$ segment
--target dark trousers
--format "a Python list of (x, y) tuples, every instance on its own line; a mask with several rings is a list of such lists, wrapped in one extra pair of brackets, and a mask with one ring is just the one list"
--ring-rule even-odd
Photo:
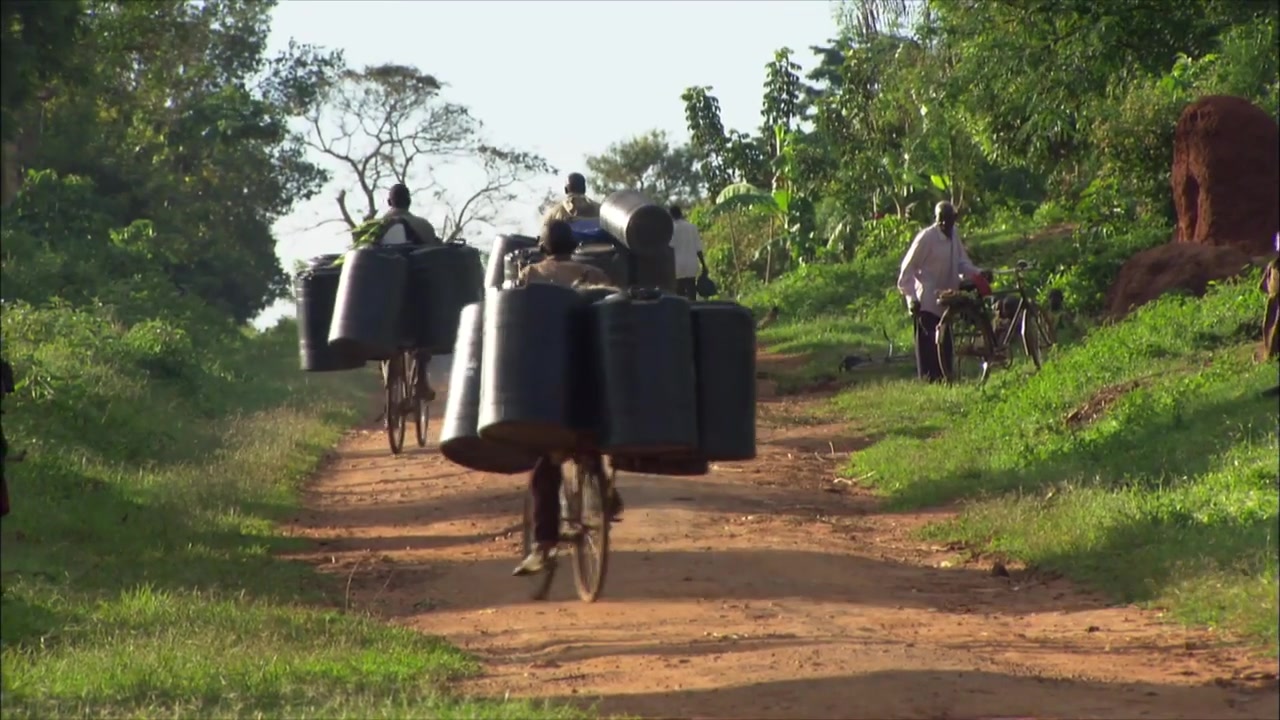
[[(563, 482), (562, 464), (545, 455), (538, 459), (531, 473), (529, 489), (532, 497), (534, 530), (534, 540), (538, 543), (555, 543), (559, 541), (560, 515), (560, 489)], [(576, 462), (588, 462), (594, 464), (593, 471), (598, 477), (605, 477), (603, 459), (598, 453), (578, 457)], [(606, 512), (615, 513), (614, 501), (619, 502), (611, 485), (606, 492), (607, 507)]]
[(676, 281), (676, 294), (686, 299), (690, 302), (696, 302), (697, 298), (696, 283), (696, 278), (678, 278)]
[(432, 357), (429, 351), (418, 348), (415, 352), (415, 362), (417, 366), (418, 376), (410, 378), (410, 382), (416, 386), (420, 381), (424, 388), (429, 386), (429, 375), (428, 370)]
[(0, 430), (0, 516), (7, 516), (10, 511), (10, 503), (4, 465), (7, 458), (8, 450), (7, 442), (3, 434), (2, 430)]
[[(922, 311), (916, 316), (914, 331), (916, 361), (918, 376), (931, 382), (943, 380), (942, 366), (940, 362), (937, 335), (940, 317), (932, 313)], [(954, 360), (952, 339), (948, 335), (942, 349), (948, 367), (951, 367)]]
[(563, 479), (562, 464), (545, 455), (537, 460), (530, 477), (530, 487), (533, 509), (534, 535), (535, 543), (556, 543), (559, 539), (560, 511), (559, 493)]

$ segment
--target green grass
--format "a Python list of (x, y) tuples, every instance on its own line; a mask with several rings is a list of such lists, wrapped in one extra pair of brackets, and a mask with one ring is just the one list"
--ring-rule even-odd
[[(911, 378), (912, 363), (878, 372), (858, 371), (841, 379), (851, 385), (820, 412), (840, 416), (877, 443), (853, 456), (844, 474), (876, 487), (891, 510), (961, 504), (957, 519), (926, 528), (929, 538), (962, 541), (978, 551), (998, 553), (1067, 575), (1122, 599), (1168, 608), (1179, 620), (1241, 632), (1277, 652), (1279, 542), (1276, 403), (1257, 394), (1277, 381), (1276, 367), (1252, 362), (1263, 304), (1254, 277), (1215, 288), (1206, 298), (1168, 297), (1111, 326), (1095, 327), (1082, 339), (1070, 331), (1037, 375), (1019, 354), (1011, 371), (998, 371), (984, 388), (925, 385)], [(821, 310), (817, 318), (796, 313), (760, 333), (762, 343), (774, 351), (809, 354), (807, 363), (779, 378), (780, 387), (799, 391), (832, 372), (842, 354), (883, 347), (882, 326), (908, 351), (906, 321), (892, 289), (896, 268), (883, 258), (785, 277), (743, 300), (756, 309), (769, 304)], [(1090, 228), (1037, 230), (1031, 221), (1016, 219), (966, 237), (976, 263), (996, 267), (1027, 258), (1049, 270), (1041, 285), (1065, 288), (1071, 306), (1086, 313), (1100, 310), (1107, 286), (1125, 257), (1168, 238), (1167, 228)], [(1115, 396), (1091, 421), (1067, 423), (1070, 413), (1109, 393)]]
[(296, 490), (343, 431), (369, 411), (376, 379), (372, 371), (311, 376), (297, 370), (296, 343), (290, 325), (251, 338), (219, 336), (194, 343), (175, 328), (125, 329), (100, 313), (19, 306), (4, 310), (5, 355), (19, 371), (20, 393), (5, 401), (5, 431), (15, 449), (28, 449), (28, 459), (9, 470), (13, 512), (3, 520), (0, 565), (4, 579), (1, 612), (4, 717), (271, 717), (322, 718), (417, 717), (569, 717), (579, 712), (539, 705), (461, 699), (449, 694), (449, 681), (478, 672), (478, 663), (443, 641), (342, 610), (340, 590), (303, 563), (280, 560), (278, 553), (303, 546), (276, 533), (275, 523), (296, 507)]
[[(825, 385), (845, 386), (875, 378), (900, 377), (907, 372), (913, 372), (913, 364), (900, 364), (865, 366), (846, 374), (838, 371), (840, 360), (851, 354), (872, 358), (876, 363), (881, 362), (889, 348), (880, 326), (833, 316), (820, 316), (769, 327), (760, 331), (759, 338), (772, 352), (805, 356), (802, 365), (776, 375), (778, 393), (790, 394)], [(894, 354), (910, 353), (909, 338), (905, 338), (893, 326), (895, 336)]]
[[(854, 388), (832, 402), (854, 424), (886, 438), (852, 458), (845, 474), (867, 479), (885, 494), (890, 508), (920, 508), (964, 501), (964, 510), (957, 520), (929, 529), (931, 537), (964, 541), (1070, 575), (1125, 599), (1168, 607), (1183, 620), (1240, 630), (1275, 647), (1277, 628), (1277, 415), (1275, 401), (1257, 396), (1278, 379), (1274, 365), (1256, 365), (1251, 359), (1261, 302), (1253, 278), (1215, 289), (1203, 301), (1172, 296), (1144, 308), (1126, 321), (1097, 331), (1084, 342), (1051, 354), (1044, 370), (1031, 376), (1028, 363), (994, 377), (985, 388), (925, 386), (890, 381)], [(1117, 396), (1090, 422), (1071, 425), (1065, 419), (1105, 390), (1140, 383)]]

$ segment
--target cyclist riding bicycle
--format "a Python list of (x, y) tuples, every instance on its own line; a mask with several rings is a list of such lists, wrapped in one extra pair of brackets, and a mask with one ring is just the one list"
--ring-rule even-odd
[[(375, 244), (386, 247), (406, 246), (425, 247), (437, 247), (443, 245), (429, 221), (410, 212), (411, 196), (406, 184), (396, 183), (389, 191), (387, 201), (389, 207), (382, 219), (382, 230)], [(435, 398), (435, 392), (430, 386), (425, 373), (432, 356), (427, 350), (415, 350), (418, 365), (422, 370), (422, 381), (425, 400), (429, 402)], [(411, 399), (405, 398), (405, 404), (409, 403)]]
[[(535, 546), (515, 569), (513, 575), (520, 576), (538, 574), (547, 568), (551, 552), (560, 542), (560, 490), (563, 479), (562, 465), (567, 458), (560, 454), (548, 454), (539, 458), (530, 475), (529, 489), (532, 501)], [(544, 226), (538, 246), (546, 258), (521, 270), (518, 285), (540, 282), (570, 287), (580, 284), (607, 286), (611, 284), (606, 274), (597, 268), (569, 259), (577, 246), (570, 224), (562, 220), (553, 220)], [(607, 500), (607, 513), (615, 520), (624, 507), (616, 489), (610, 484)], [(595, 472), (604, 475), (603, 459), (597, 451), (578, 456), (577, 461), (591, 463)]]

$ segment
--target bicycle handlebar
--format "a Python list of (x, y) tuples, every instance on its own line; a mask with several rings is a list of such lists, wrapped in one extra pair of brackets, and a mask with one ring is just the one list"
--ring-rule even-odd
[(1036, 264), (1023, 260), (1018, 260), (1015, 264), (1013, 268), (996, 270), (991, 271), (993, 275), (1003, 276), (1014, 275), (1024, 272), (1037, 269)]

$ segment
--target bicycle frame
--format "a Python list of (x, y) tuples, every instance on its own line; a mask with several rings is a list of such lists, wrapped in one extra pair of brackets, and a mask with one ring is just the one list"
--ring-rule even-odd
[[(1016, 333), (1021, 332), (1020, 328), (1024, 324), (1019, 320), (1035, 305), (1027, 290), (1024, 275), (1024, 270), (1020, 268), (1015, 268), (1009, 271), (1001, 272), (993, 272), (993, 275), (1012, 274), (1014, 278), (1014, 283), (1019, 300), (1012, 317), (1008, 319), (1008, 326), (1001, 332), (996, 334), (997, 346), (995, 350), (1000, 351), (1008, 349)], [(997, 321), (1005, 321), (1004, 317), (1000, 319), (997, 308)]]

